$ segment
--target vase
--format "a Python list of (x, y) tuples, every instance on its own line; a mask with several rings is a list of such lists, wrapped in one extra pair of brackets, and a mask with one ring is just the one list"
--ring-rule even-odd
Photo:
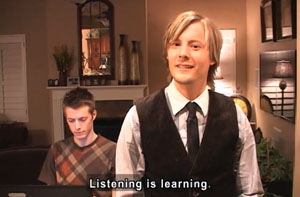
[(128, 68), (127, 53), (125, 44), (125, 40), (127, 36), (128, 35), (122, 34), (120, 34), (119, 54), (118, 74), (118, 84), (121, 85), (126, 85), (128, 82), (128, 76), (127, 72)]
[(132, 49), (130, 59), (130, 84), (133, 85), (138, 85), (140, 82), (140, 70), (139, 66), (140, 66), (138, 50), (137, 43), (137, 41), (132, 41)]
[(67, 82), (67, 72), (64, 72), (60, 71), (59, 73), (59, 77), (58, 84), (60, 86), (66, 86)]

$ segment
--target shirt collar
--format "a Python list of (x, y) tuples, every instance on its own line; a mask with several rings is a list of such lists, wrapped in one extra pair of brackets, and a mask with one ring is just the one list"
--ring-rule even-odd
[[(186, 106), (186, 104), (191, 101), (190, 100), (186, 98), (178, 91), (176, 87), (175, 88), (174, 80), (172, 80), (170, 84), (166, 87), (165, 91), (168, 98), (170, 104), (171, 110), (174, 116)], [(208, 87), (206, 86), (203, 92), (195, 99), (190, 102), (195, 102), (196, 102), (201, 109), (203, 113), (204, 116), (206, 116), (208, 112), (209, 96), (208, 91)]]

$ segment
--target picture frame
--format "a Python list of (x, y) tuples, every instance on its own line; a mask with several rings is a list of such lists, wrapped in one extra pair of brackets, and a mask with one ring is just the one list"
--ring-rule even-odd
[(79, 84), (79, 77), (68, 77), (67, 80), (67, 86), (79, 86), (80, 82)]
[(297, 69), (296, 50), (284, 50), (280, 51), (268, 51), (260, 52), (260, 109), (275, 116), (294, 123), (295, 119), (297, 88), (297, 75), (296, 77)]
[(275, 39), (279, 40), (289, 38), (296, 38), (296, 0), (277, 0), (276, 5), (276, 22), (276, 32), (277, 38)]
[(261, 36), (262, 42), (276, 41), (277, 38), (276, 33), (276, 4), (275, 0), (262, 0), (261, 3), (260, 9), (261, 19)]

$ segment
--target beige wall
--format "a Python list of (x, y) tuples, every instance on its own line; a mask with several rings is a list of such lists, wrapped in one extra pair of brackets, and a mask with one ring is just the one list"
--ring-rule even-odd
[(56, 64), (52, 55), (54, 46), (65, 44), (74, 49), (74, 63), (73, 68), (70, 73), (71, 76), (78, 76), (78, 45), (77, 30), (78, 32), (77, 25), (77, 7), (73, 4), (68, 1), (54, 0), (44, 0), (46, 3), (46, 22), (45, 20), (47, 31), (47, 56), (48, 74), (48, 78), (55, 79), (53, 78), (58, 78), (58, 73), (57, 69)]
[(145, 85), (148, 81), (148, 77), (147, 72), (148, 72), (146, 46), (147, 46), (146, 31), (146, 21), (145, 0), (128, 0), (124, 1), (116, 0), (111, 0), (114, 6), (115, 16), (115, 43), (116, 65), (119, 61), (119, 53), (118, 51), (120, 39), (120, 34), (128, 34), (128, 43), (127, 41), (128, 49), (129, 54), (132, 48), (132, 44), (131, 41), (134, 40), (140, 41), (140, 63), (141, 83)]
[[(255, 117), (253, 118), (257, 120), (257, 126), (260, 127), (265, 137), (271, 138), (274, 144), (280, 149), (281, 153), (285, 156), (292, 162), (294, 158), (294, 146), (295, 126), (294, 124), (265, 112), (260, 109), (259, 101), (260, 95), (259, 87), (256, 87), (256, 81), (258, 80), (256, 76), (256, 69), (259, 69), (259, 53), (264, 51), (277, 50), (283, 50), (296, 49), (296, 39), (289, 39), (283, 40), (276, 42), (267, 42), (263, 43), (261, 42), (260, 23), (260, 0), (247, 0), (247, 66), (247, 88), (248, 92), (247, 96), (252, 103), (255, 113)], [(281, 129), (281, 132), (276, 131)]]
[[(298, 103), (297, 101), (296, 120), (295, 139), (295, 150), (299, 150), (297, 151), (295, 151), (294, 173), (293, 196), (295, 197), (300, 196), (300, 186), (299, 188), (300, 182), (300, 151), (299, 153), (300, 147), (300, 109), (299, 102)], [(297, 46), (300, 46), (300, 5), (298, 2), (297, 9)], [(298, 76), (297, 80), (297, 84), (298, 84), (300, 84), (300, 77), (299, 61), (297, 64), (297, 76)], [(297, 100), (299, 101), (300, 95), (300, 86), (298, 85), (297, 88)], [(297, 51), (297, 59), (300, 60), (300, 55)], [(300, 50), (300, 47), (297, 47), (297, 48), (298, 52)]]
[(167, 70), (162, 57), (163, 46), (162, 45), (162, 40), (164, 32), (169, 22), (178, 14), (184, 11), (194, 10), (214, 20), (218, 27), (224, 29), (228, 28), (231, 29), (236, 29), (237, 33), (237, 83), (237, 87), (241, 88), (243, 94), (246, 94), (246, 52), (246, 0), (225, 0), (227, 1), (219, 0), (210, 1), (188, 0), (147, 0), (147, 16), (149, 45), (148, 52), (149, 61), (148, 59), (149, 73), (149, 88), (151, 93), (163, 87), (167, 82), (166, 78), (167, 74)]
[(47, 63), (45, 60), (47, 57), (47, 41), (46, 12), (46, 5), (45, 1), (33, 0), (20, 1), (14, 0), (7, 1), (1, 0), (0, 3), (0, 35), (11, 34), (25, 34), (26, 38), (27, 72), (28, 96), (28, 106), (29, 118), (28, 127), (30, 134), (31, 140), (33, 144), (45, 144), (50, 143), (49, 138), (50, 125), (49, 120), (50, 119), (49, 108), (48, 92), (45, 87), (47, 83), (48, 73)]

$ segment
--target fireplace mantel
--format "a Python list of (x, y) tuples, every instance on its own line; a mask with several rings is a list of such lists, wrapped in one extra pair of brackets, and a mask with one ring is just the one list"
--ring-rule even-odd
[[(79, 86), (88, 89), (94, 96), (95, 101), (108, 100), (133, 100), (133, 101), (137, 99), (145, 96), (145, 90), (148, 85), (120, 85), (116, 86)], [(77, 87), (71, 86), (64, 87), (47, 87), (51, 94), (52, 110), (52, 129), (53, 131), (52, 136), (52, 141), (55, 142), (64, 139), (64, 127), (63, 116), (62, 101), (65, 93)]]

